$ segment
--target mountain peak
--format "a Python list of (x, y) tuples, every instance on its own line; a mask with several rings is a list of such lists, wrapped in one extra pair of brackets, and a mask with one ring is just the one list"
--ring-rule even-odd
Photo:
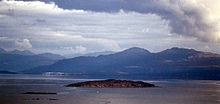
[(145, 55), (143, 56), (148, 55), (151, 53), (149, 51), (142, 48), (137, 47), (133, 47), (128, 49), (127, 49), (118, 53), (115, 54), (118, 55), (122, 55), (122, 54), (130, 57), (131, 56), (137, 56), (137, 55), (141, 56)]
[(137, 47), (130, 47), (132, 48), (128, 48), (129, 51), (129, 49), (132, 50), (145, 50), (145, 49)]
[(182, 48), (174, 47), (173, 48), (164, 50), (164, 51), (157, 53), (161, 56), (159, 57), (163, 57), (167, 59), (177, 60), (184, 59), (188, 57), (196, 55), (200, 53), (204, 53), (203, 52), (197, 51), (193, 49)]
[(197, 51), (193, 49), (182, 48), (176, 47), (172, 47), (174, 48), (167, 49), (163, 51), (162, 50), (162, 54), (164, 52), (168, 53), (166, 52), (170, 53), (171, 52), (178, 52), (176, 53), (183, 52), (189, 52), (198, 53), (202, 53), (199, 51)]
[(126, 52), (139, 53), (143, 53), (141, 52), (146, 53), (151, 53), (149, 51), (143, 48), (136, 47), (132, 47), (132, 48), (127, 49), (121, 52)]
[(176, 47), (172, 47), (171, 50), (173, 50), (184, 49), (182, 48)]

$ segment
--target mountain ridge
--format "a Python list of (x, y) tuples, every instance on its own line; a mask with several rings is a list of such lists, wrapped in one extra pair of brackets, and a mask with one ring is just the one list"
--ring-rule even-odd
[(7, 52), (8, 54), (12, 54), (25, 55), (36, 55), (34, 53), (28, 50), (24, 50), (22, 51), (18, 50), (15, 50)]
[(54, 64), (53, 63), (59, 60), (63, 59), (65, 58), (61, 56), (56, 54), (47, 53), (39, 54), (35, 54), (32, 52), (28, 50), (21, 51), (19, 50), (7, 51), (1, 48), (0, 49), (0, 71), (7, 72), (7, 71), (12, 72), (17, 72), (30, 69), (36, 67), (44, 65)]
[[(220, 76), (214, 73), (219, 73), (220, 69), (220, 55), (212, 53), (207, 54), (206, 52), (197, 51), (193, 49), (177, 48), (173, 48), (169, 49), (156, 53), (152, 53), (142, 48), (134, 47), (114, 54), (97, 56), (98, 57), (84, 56), (61, 60), (51, 65), (43, 66), (38, 67), (25, 72), (30, 74), (30, 72), (34, 73), (55, 72), (80, 73), (89, 75), (96, 74), (97, 76), (102, 75), (108, 76), (117, 75), (121, 76), (126, 75), (135, 76), (150, 77), (148, 76), (155, 77), (159, 77), (174, 78), (171, 76), (186, 78), (195, 78), (208, 79), (212, 78), (211, 76), (206, 76), (205, 73), (212, 73), (209, 75), (213, 75), (213, 80), (214, 79), (220, 79)], [(214, 57), (207, 57), (212, 56)]]
[(44, 57), (40, 57), (35, 55), (27, 55), (27, 56), (15, 54), (0, 54), (0, 70), (16, 72), (25, 70), (36, 67), (40, 66), (45, 65), (53, 64), (55, 61)]
[(67, 58), (73, 58), (81, 56), (92, 56), (96, 57), (102, 55), (106, 55), (113, 54), (116, 52), (110, 51), (104, 51), (102, 52), (95, 52), (83, 54), (73, 54), (63, 55)]
[(48, 58), (52, 60), (60, 60), (66, 58), (58, 54), (48, 53), (49, 52), (45, 53), (36, 54), (28, 50), (23, 50), (23, 51), (15, 49), (16, 50), (11, 51), (7, 51), (1, 48), (0, 49), (0, 54), (14, 54), (26, 56), (34, 56), (34, 55), (42, 57)]

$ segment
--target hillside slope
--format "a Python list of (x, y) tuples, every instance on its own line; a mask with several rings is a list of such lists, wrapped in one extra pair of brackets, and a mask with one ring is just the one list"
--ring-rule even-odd
[(176, 47), (169, 49), (163, 51), (158, 53), (151, 53), (143, 48), (134, 47), (114, 54), (107, 55), (103, 55), (96, 57), (88, 57), (84, 56), (68, 59), (61, 60), (51, 65), (41, 66), (24, 72), (29, 73), (34, 73), (55, 72), (59, 72), (78, 73), (90, 75), (95, 75), (99, 76), (103, 75), (108, 76), (134, 76), (132, 77), (141, 76), (144, 78), (150, 77), (155, 78), (177, 78), (192, 79), (190, 78), (197, 79), (220, 79), (220, 55), (212, 53), (209, 53), (198, 51), (191, 49), (178, 48)]

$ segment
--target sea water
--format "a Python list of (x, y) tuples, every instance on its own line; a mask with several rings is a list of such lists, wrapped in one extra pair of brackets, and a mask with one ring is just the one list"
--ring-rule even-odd
[[(159, 87), (149, 88), (83, 88), (69, 87), (65, 87), (65, 85), (78, 82), (92, 80), (98, 80), (96, 79), (80, 79), (62, 76), (52, 76), (30, 75), (24, 75), (0, 75), (0, 104), (220, 104), (220, 81), (206, 80), (142, 80), (142, 81), (154, 84)], [(26, 92), (54, 92), (58, 94), (50, 95), (42, 94), (44, 95), (36, 94), (22, 94)]]

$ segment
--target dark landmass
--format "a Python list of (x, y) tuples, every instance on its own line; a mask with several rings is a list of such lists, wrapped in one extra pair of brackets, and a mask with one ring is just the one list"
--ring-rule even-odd
[(47, 99), (50, 100), (59, 100), (55, 98), (49, 98), (51, 99)]
[(84, 54), (73, 54), (65, 55), (66, 58), (73, 58), (81, 56), (91, 56), (96, 57), (102, 55), (108, 55), (116, 53), (112, 51), (105, 51), (103, 52), (97, 52)]
[(0, 49), (0, 70), (2, 70), (12, 72), (17, 72), (21, 73), (22, 71), (30, 69), (41, 66), (46, 65), (50, 65), (58, 61), (59, 60), (64, 59), (64, 57), (56, 54), (48, 53), (39, 54), (35, 54), (30, 51), (26, 50), (22, 51), (18, 50), (11, 51), (7, 51), (1, 48)]
[(40, 66), (44, 65), (48, 65), (52, 64), (57, 61), (55, 61), (44, 57), (40, 57), (35, 55), (27, 55), (27, 56), (15, 54), (0, 54), (0, 70), (10, 71), (13, 72), (17, 72), (29, 69)]
[(0, 71), (0, 74), (18, 74), (15, 72), (3, 71)]
[(51, 60), (61, 60), (66, 58), (58, 54), (48, 53), (46, 53), (36, 54), (28, 50), (22, 50), (24, 51), (19, 50), (7, 51), (1, 48), (0, 49), (0, 54), (12, 54), (26, 56), (34, 56), (43, 57), (47, 58)]
[(152, 53), (142, 48), (134, 47), (123, 51), (115, 53), (105, 55), (89, 56), (83, 56), (67, 59), (63, 59), (64, 57), (55, 54), (47, 53), (37, 55), (27, 50), (23, 51), (16, 50), (8, 52), (0, 48), (0, 70), (11, 72), (30, 74), (41, 74), (49, 72), (60, 73), (68, 73), (68, 75), (74, 75), (81, 78), (101, 78), (124, 79), (176, 79), (215, 80), (220, 80), (220, 55), (213, 53), (199, 51), (192, 49), (180, 48), (176, 47), (159, 52), (155, 53)]
[(44, 99), (36, 97), (32, 98), (24, 99), (22, 100), (59, 100), (55, 98)]
[(105, 80), (93, 81), (81, 82), (67, 85), (67, 87), (99, 87), (104, 88), (108, 87), (113, 88), (136, 88), (151, 87), (155, 87), (155, 85), (139, 81), (134, 81), (120, 80), (108, 79), (110, 80)]
[(42, 66), (31, 69), (26, 71), (26, 73), (41, 74), (47, 72), (58, 72), (75, 73), (79, 73), (84, 74), (88, 76), (88, 78), (112, 78), (114, 79), (119, 77), (127, 79), (192, 79), (215, 80), (220, 80), (220, 55), (218, 54), (199, 51), (192, 49), (178, 48), (176, 47), (169, 49), (156, 53), (152, 53), (142, 48), (134, 47), (129, 49), (116, 53), (108, 55), (103, 55), (95, 57), (84, 56), (73, 58), (61, 60), (51, 65)]
[(58, 93), (50, 92), (26, 92), (24, 93), (22, 94), (56, 94)]

